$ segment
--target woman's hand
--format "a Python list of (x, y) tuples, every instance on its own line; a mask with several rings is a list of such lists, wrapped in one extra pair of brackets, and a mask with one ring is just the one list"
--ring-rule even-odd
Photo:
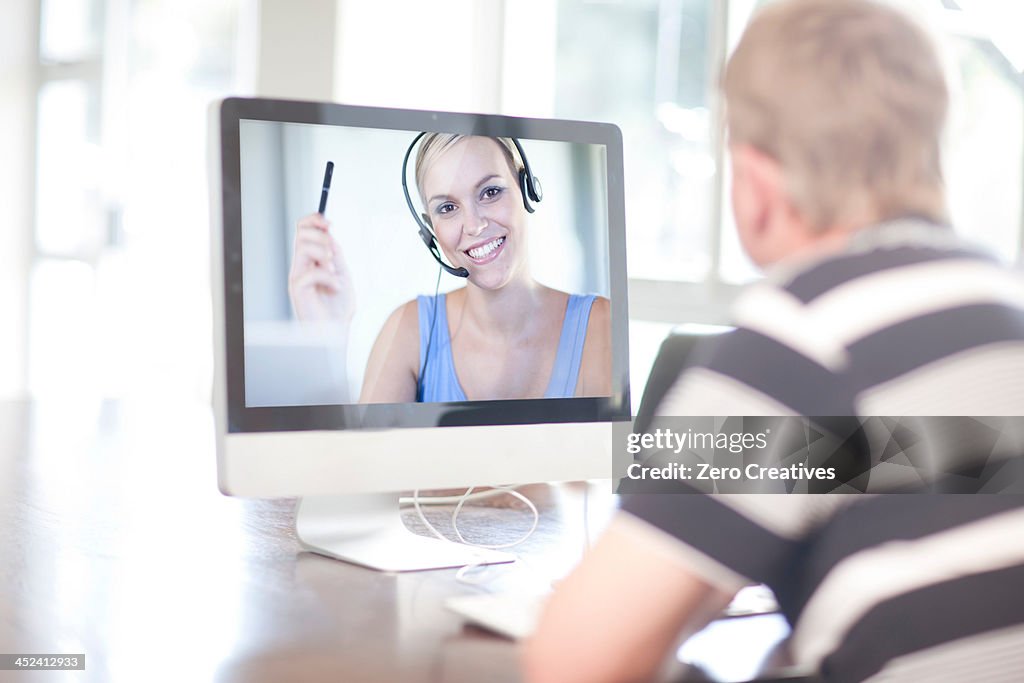
[(294, 310), (300, 321), (326, 321), (350, 323), (355, 311), (355, 296), (350, 275), (338, 244), (330, 234), (328, 221), (317, 212), (303, 218), (297, 223), (292, 260), (288, 283), (289, 296)]

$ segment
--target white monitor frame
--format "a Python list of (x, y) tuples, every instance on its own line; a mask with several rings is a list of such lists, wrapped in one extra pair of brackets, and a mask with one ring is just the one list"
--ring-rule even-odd
[[(330, 527), (339, 510), (338, 494), (388, 494), (370, 506), (391, 516), (389, 535), (370, 554), (395, 547), (396, 493), (406, 490), (602, 478), (612, 477), (612, 423), (629, 420), (629, 398), (621, 134), (613, 125), (432, 112), (410, 112), (319, 103), (231, 98), (214, 103), (210, 110), (211, 247), (215, 362), (214, 395), (219, 487), (225, 495), (264, 498), (301, 496), (306, 498), (297, 523), (300, 537), (311, 550), (384, 569), (403, 569), (458, 565), (470, 562), (509, 560), (479, 554), (403, 566), (347, 555), (342, 542), (327, 541), (313, 529)], [(559, 421), (542, 423), (382, 428), (334, 428), (321, 424), (291, 424), (282, 429), (250, 419), (244, 424), (237, 404), (245, 394), (235, 385), (243, 377), (233, 366), (230, 325), (241, 325), (240, 311), (231, 312), (241, 295), (241, 280), (231, 277), (232, 264), (240, 260), (240, 249), (226, 246), (225, 231), (238, 230), (239, 215), (228, 206), (238, 188), (225, 188), (221, 178), (230, 178), (231, 153), (237, 155), (238, 141), (225, 140), (224, 131), (241, 118), (268, 116), (269, 120), (296, 121), (296, 112), (320, 122), (383, 120), (381, 127), (405, 130), (483, 130), (483, 134), (605, 143), (608, 147), (609, 247), (612, 258), (613, 397), (587, 421)], [(336, 409), (359, 411), (358, 405)], [(556, 399), (577, 402), (598, 399)]]

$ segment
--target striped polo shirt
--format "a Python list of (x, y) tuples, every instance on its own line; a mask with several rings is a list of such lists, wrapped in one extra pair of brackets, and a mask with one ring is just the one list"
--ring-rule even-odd
[(662, 415), (1024, 415), (1024, 276), (1005, 268), (985, 254), (962, 245), (949, 230), (917, 220), (900, 220), (857, 232), (846, 251), (818, 262), (777, 270), (742, 294), (733, 309), (734, 331), (709, 341), (694, 351), (694, 362), (662, 400)]
[[(1010, 495), (694, 495), (642, 494), (623, 497), (624, 519), (654, 533), (690, 561), (689, 566), (711, 584), (730, 591), (749, 581), (769, 584), (793, 627), (791, 650), (796, 661), (818, 671), (826, 681), (1024, 681), (1024, 498)], [(842, 253), (778, 270), (743, 294), (734, 310), (736, 330), (704, 344), (662, 401), (661, 415), (952, 416), (1024, 416), (1024, 280), (991, 258), (960, 243), (949, 230), (917, 220), (899, 220), (859, 232)], [(1024, 444), (1002, 443), (1006, 454), (1020, 456)]]
[(1024, 499), (1010, 495), (708, 495), (634, 494), (623, 498), (622, 522), (636, 525), (636, 533), (653, 532), (701, 578), (723, 591), (732, 592), (750, 581), (769, 585), (793, 630), (788, 645), (792, 659), (830, 683), (878, 682), (899, 683), (1006, 683), (1024, 681)]

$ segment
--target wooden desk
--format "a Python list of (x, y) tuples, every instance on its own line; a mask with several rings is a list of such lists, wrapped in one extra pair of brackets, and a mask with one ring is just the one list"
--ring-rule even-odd
[[(566, 572), (579, 557), (584, 543), (580, 485), (534, 487), (530, 495), (544, 511), (538, 533), (516, 550), (525, 561), (488, 570), (493, 579), (479, 589), (456, 582), (453, 569), (395, 575), (379, 573), (300, 551), (293, 529), (295, 500), (257, 501), (226, 498), (217, 491), (212, 414), (208, 408), (69, 401), (65, 404), (0, 403), (0, 653), (86, 653), (86, 672), (0, 672), (0, 680), (165, 681), (519, 681), (517, 645), (466, 626), (441, 606), (445, 597), (477, 591), (534, 587)], [(470, 536), (475, 529), (514, 536), (533, 519), (523, 510), (467, 509), (463, 531)], [(612, 508), (611, 495), (594, 489), (591, 496), (592, 523), (599, 527)], [(445, 512), (436, 510), (427, 514), (443, 528)], [(409, 510), (404, 517), (413, 529), (419, 524)]]

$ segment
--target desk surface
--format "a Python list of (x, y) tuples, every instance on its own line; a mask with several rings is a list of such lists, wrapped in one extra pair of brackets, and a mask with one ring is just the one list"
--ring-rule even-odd
[[(26, 680), (155, 681), (519, 681), (517, 645), (467, 626), (442, 608), (445, 597), (478, 591), (531, 590), (568, 571), (584, 547), (582, 484), (531, 487), (530, 496), (542, 509), (542, 522), (534, 536), (516, 550), (523, 561), (489, 569), (490, 580), (479, 588), (456, 582), (454, 569), (393, 575), (378, 573), (301, 551), (293, 531), (295, 500), (258, 501), (226, 498), (217, 491), (212, 416), (206, 407), (163, 409), (129, 404), (69, 402), (65, 404), (0, 403), (0, 653), (86, 653), (86, 674), (22, 674)], [(477, 507), (465, 512), (464, 532), (518, 534), (533, 518), (515, 504), (507, 508)], [(593, 525), (599, 526), (612, 508), (611, 495), (593, 486), (590, 507)], [(443, 530), (445, 511), (436, 509), (427, 514)], [(414, 530), (420, 524), (409, 510), (402, 517)], [(13, 679), (13, 672), (0, 671), (0, 680)]]

